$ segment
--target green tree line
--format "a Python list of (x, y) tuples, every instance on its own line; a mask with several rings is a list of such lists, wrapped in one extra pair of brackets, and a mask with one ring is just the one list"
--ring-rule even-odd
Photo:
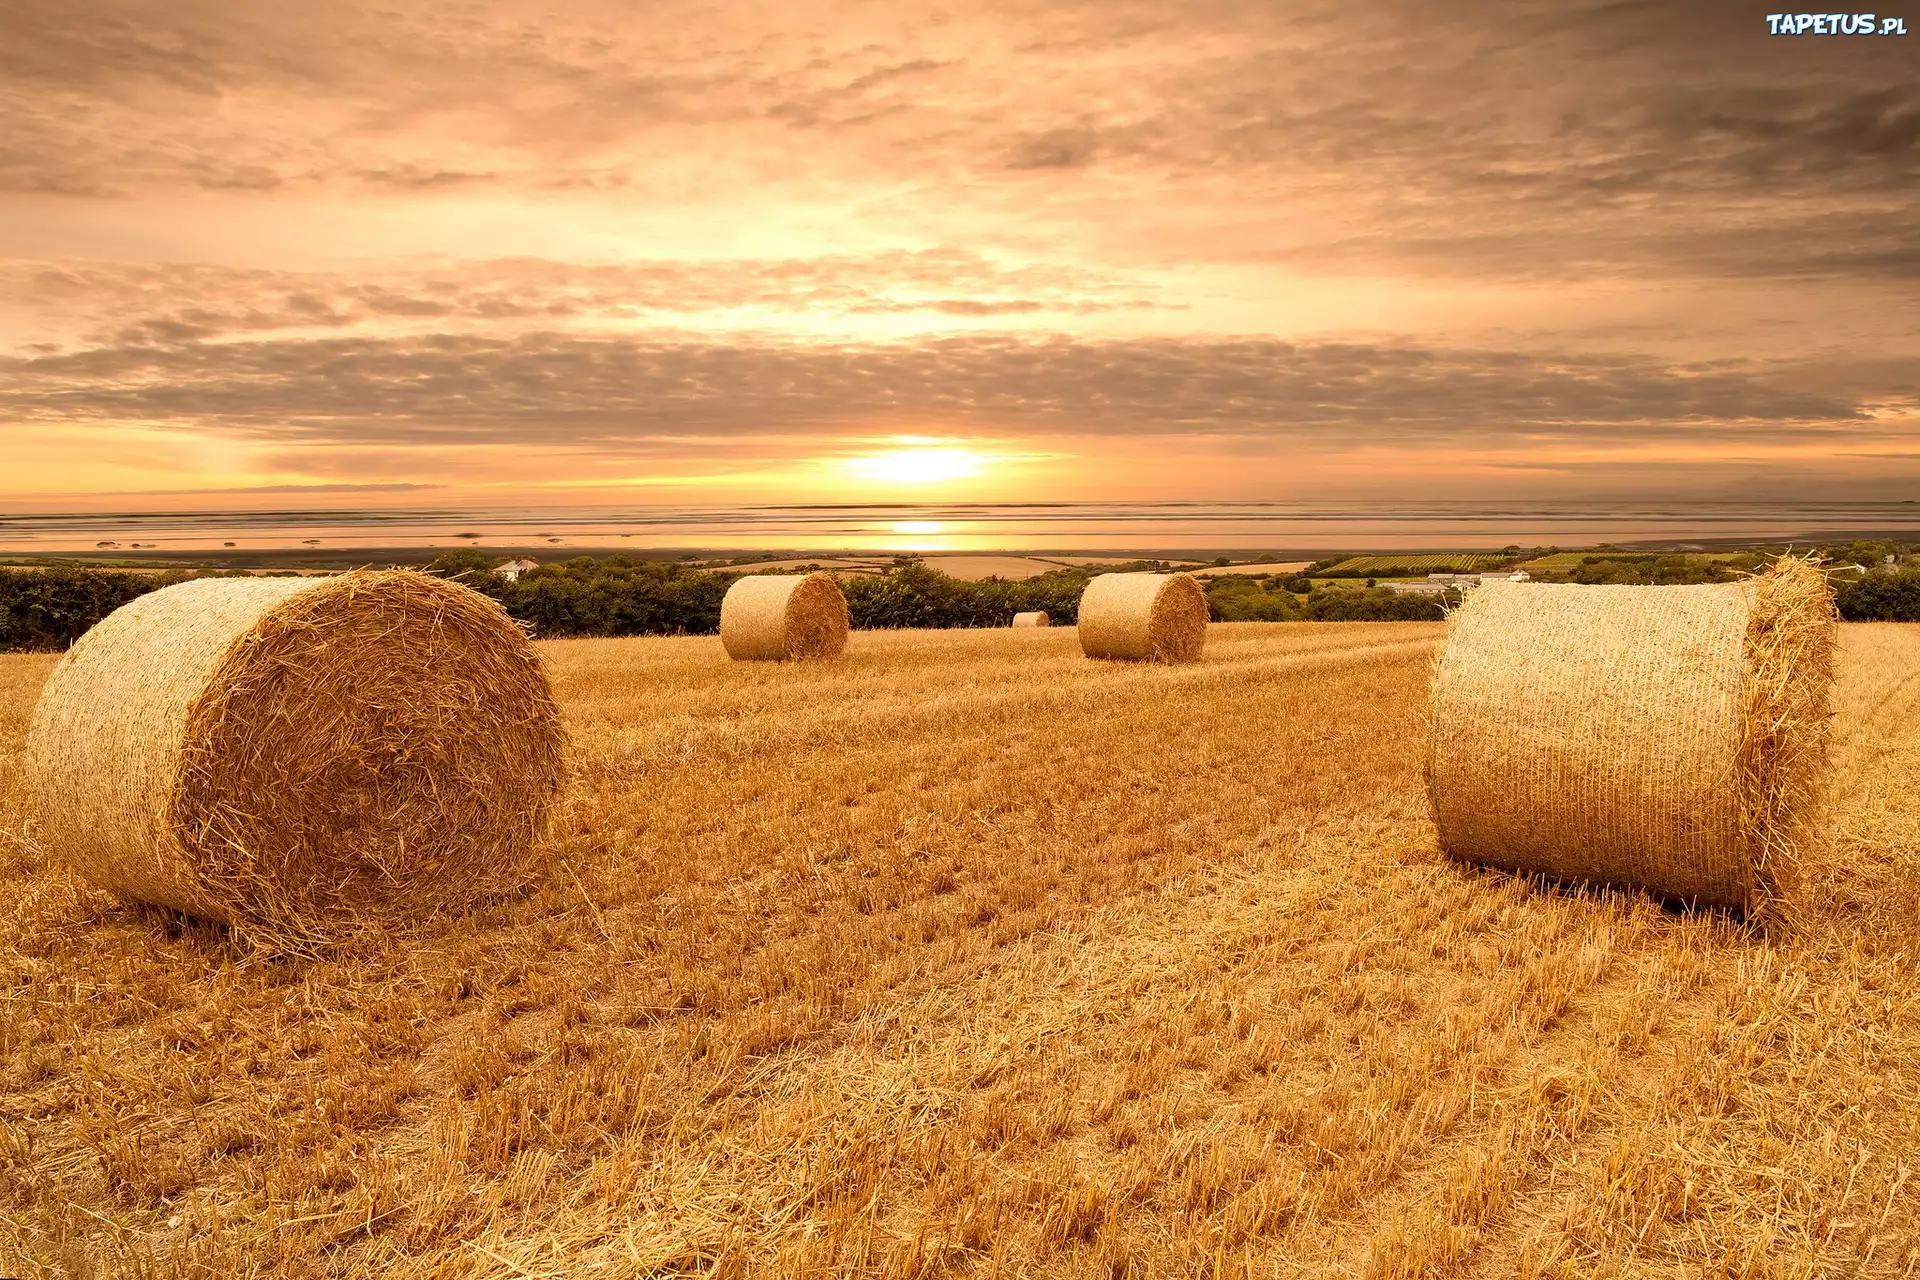
[[(721, 601), (732, 581), (749, 567), (710, 569), (625, 556), (583, 557), (538, 567), (510, 580), (497, 573), (484, 553), (465, 550), (444, 555), (427, 567), (493, 597), (538, 636), (567, 637), (717, 633)], [(884, 572), (841, 577), (855, 628), (1006, 627), (1017, 612), (1043, 610), (1057, 626), (1076, 623), (1079, 597), (1094, 570), (1064, 568), (1023, 580), (959, 580), (908, 557)], [(199, 576), (231, 576), (235, 571), (152, 574), (60, 566), (43, 569), (0, 569), (0, 651), (62, 651), (101, 618), (144, 592)], [(1424, 620), (1442, 617), (1442, 604), (1437, 598), (1354, 588), (1309, 589), (1304, 579), (1231, 574), (1208, 583), (1209, 612), (1216, 621)], [(1142, 561), (1098, 570), (1167, 570), (1161, 561)]]
[(1920, 622), (1920, 568), (1889, 568), (1868, 571), (1862, 575), (1836, 579), (1836, 604), (1843, 619), (1854, 621), (1883, 621)]
[[(583, 557), (540, 566), (510, 581), (498, 575), (480, 553), (456, 551), (433, 562), (429, 570), (451, 576), (499, 600), (513, 617), (531, 625), (535, 634), (550, 637), (717, 633), (721, 601), (732, 582), (749, 568), (713, 570), (625, 556)], [(839, 578), (855, 629), (978, 627), (1006, 626), (1016, 612), (1042, 610), (1057, 624), (1077, 621), (1078, 599), (1089, 575), (1069, 568), (1018, 581), (998, 579), (958, 580), (905, 557), (884, 573), (846, 575)]]
[[(585, 557), (539, 567), (511, 581), (499, 575), (481, 552), (462, 551), (440, 558), (429, 568), (491, 595), (538, 636), (560, 637), (710, 634), (717, 632), (721, 599), (742, 569), (713, 570), (623, 556)], [(1079, 596), (1092, 572), (1067, 568), (1021, 580), (958, 580), (906, 558), (885, 573), (842, 577), (853, 625), (857, 628), (1005, 627), (1017, 612), (1042, 609), (1059, 626), (1076, 622)], [(230, 576), (231, 572), (150, 574), (58, 567), (41, 570), (0, 569), (0, 651), (62, 651), (102, 617), (145, 592), (197, 576)], [(1224, 575), (1206, 584), (1211, 617), (1224, 621), (1334, 621), (1437, 620), (1458, 597), (1393, 593), (1382, 588), (1312, 587), (1302, 577), (1272, 575)], [(1836, 603), (1844, 620), (1920, 622), (1920, 566), (1882, 563), (1874, 569), (1835, 573)], [(1682, 582), (1733, 578), (1743, 566), (1684, 566), (1651, 558), (1630, 563), (1599, 557), (1568, 578), (1589, 581)], [(1140, 562), (1120, 569), (1166, 569), (1160, 562)]]
[(61, 568), (42, 570), (0, 569), (0, 650), (63, 650), (105, 615), (146, 592), (182, 579), (187, 575), (155, 575)]

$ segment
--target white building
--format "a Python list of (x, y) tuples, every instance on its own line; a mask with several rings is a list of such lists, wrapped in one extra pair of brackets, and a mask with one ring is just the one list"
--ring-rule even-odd
[(1428, 582), (1442, 587), (1473, 588), (1488, 582), (1499, 581), (1523, 582), (1530, 580), (1530, 576), (1523, 568), (1510, 571), (1475, 573), (1429, 573)]
[(538, 562), (529, 559), (521, 558), (508, 561), (496, 567), (494, 571), (500, 576), (510, 581), (514, 581), (525, 572), (538, 568)]

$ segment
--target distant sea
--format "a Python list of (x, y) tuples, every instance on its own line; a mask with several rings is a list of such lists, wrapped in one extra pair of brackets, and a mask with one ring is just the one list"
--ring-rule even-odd
[(706, 507), (429, 508), (0, 514), (0, 553), (80, 553), (88, 555), (299, 551), (350, 554), (357, 550), (440, 549), (463, 545), (519, 550), (543, 548), (554, 554), (612, 548), (654, 552), (1020, 551), (1070, 553), (1322, 553), (1340, 550), (1431, 550), (1608, 544), (1677, 547), (1765, 541), (1803, 543), (1843, 536), (1888, 536), (1920, 541), (1920, 503), (1415, 504), (1366, 506), (1283, 502), (1137, 503), (821, 505)]

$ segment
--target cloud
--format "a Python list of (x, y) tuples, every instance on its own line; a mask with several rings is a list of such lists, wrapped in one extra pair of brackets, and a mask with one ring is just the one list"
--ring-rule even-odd
[(44, 325), (68, 324), (93, 342), (169, 344), (293, 329), (350, 329), (414, 321), (492, 329), (617, 321), (739, 310), (837, 316), (890, 314), (965, 317), (1143, 311), (1180, 305), (1153, 299), (1153, 289), (1123, 273), (1045, 264), (1003, 264), (968, 249), (948, 248), (787, 259), (573, 263), (524, 258), (403, 267), (356, 274), (173, 264), (0, 261), (0, 294), (35, 313)]
[(444, 489), (446, 485), (434, 483), (397, 482), (393, 483), (307, 483), (167, 489), (150, 489), (107, 491), (89, 495), (94, 498), (131, 497), (136, 496), (141, 498), (338, 493), (386, 493)]
[(1004, 435), (1248, 435), (1282, 439), (1457, 440), (1463, 445), (1518, 439), (1655, 440), (1885, 432), (1849, 400), (1776, 386), (1732, 365), (1691, 368), (1638, 359), (1352, 344), (1298, 344), (1259, 339), (1087, 341), (960, 337), (906, 344), (709, 343), (535, 332), (510, 340), (458, 335), (110, 347), (0, 362), (0, 418), (34, 422), (147, 421), (258, 439), (367, 445), (484, 442), (601, 446), (649, 438), (938, 430)]
[[(841, 199), (867, 217), (977, 211), (1093, 219), (1134, 244), (1182, 254), (1320, 253), (1329, 267), (1392, 259), (1396, 243), (1422, 245), (1406, 261), (1445, 264), (1451, 245), (1480, 271), (1523, 261), (1533, 273), (1611, 266), (1686, 272), (1714, 234), (1739, 243), (1709, 268), (1726, 274), (1865, 276), (1890, 262), (1910, 275), (1920, 163), (1920, 93), (1903, 40), (1774, 40), (1752, 6), (1716, 0), (1682, 6), (1563, 0), (1245, 6), (1203, 0), (938, 6), (813, 0), (770, 17), (762, 5), (662, 3), (640, 24), (619, 4), (580, 3), (560, 15), (524, 0), (407, 13), (323, 0), (294, 9), (211, 0), (160, 6), (141, 0), (29, 1), (0, 16), (0, 111), (10, 122), (0, 153), (0, 190), (74, 194), (189, 189), (356, 192), (431, 201), (499, 191), (652, 202)], [(1237, 227), (1250, 206), (1276, 215), (1258, 228)]]
[(1059, 128), (1018, 139), (1012, 147), (1006, 163), (1009, 169), (1072, 169), (1091, 164), (1097, 155), (1098, 143), (1095, 133), (1089, 128)]
[(1606, 0), (1247, 4), (1221, 0), (987, 0), (961, 7), (881, 0), (798, 0), (773, 12), (742, 0), (656, 0), (640, 22), (625, 0), (386, 7), (320, 0), (289, 8), (230, 0), (25, 0), (0, 15), (0, 235), (48, 261), (0, 260), (0, 422), (41, 424), (79, 444), (110, 422), (179, 443), (178, 457), (305, 458), (262, 479), (453, 476), (467, 444), (605, 459), (802, 451), (851, 433), (1044, 437), (1147, 451), (1160, 440), (1263, 460), (1345, 449), (1472, 460), (1504, 451), (1594, 471), (1598, 454), (1903, 450), (1914, 422), (1915, 374), (1899, 362), (1920, 295), (1920, 91), (1901, 40), (1773, 40), (1751, 5)]
[(389, 492), (440, 489), (446, 487), (440, 484), (411, 482), (380, 482), (376, 483), (323, 483), (267, 485), (236, 488), (189, 490), (177, 491), (183, 493), (234, 493), (259, 494), (345, 492)]

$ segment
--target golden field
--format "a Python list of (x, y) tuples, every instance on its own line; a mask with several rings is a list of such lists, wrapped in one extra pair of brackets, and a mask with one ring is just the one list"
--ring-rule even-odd
[(1920, 1019), (1912, 995), (1920, 910), (1920, 627), (1844, 627), (1831, 836), (1808, 868), (1795, 928), (1763, 935), (1716, 915), (1665, 911), (1633, 893), (1561, 892), (1447, 862), (1437, 853), (1420, 780), (1429, 672), (1440, 627), (1421, 624), (1220, 624), (1195, 667), (1095, 664), (1079, 658), (1072, 630), (856, 633), (845, 659), (815, 666), (729, 664), (715, 638), (544, 643), (575, 738), (574, 774), (538, 886), (482, 915), (311, 961), (245, 955), (219, 931), (127, 907), (49, 866), (25, 820), (20, 743), (50, 656), (0, 657), (0, 1275), (527, 1277), (592, 1276), (1896, 1276), (1920, 1272)]

